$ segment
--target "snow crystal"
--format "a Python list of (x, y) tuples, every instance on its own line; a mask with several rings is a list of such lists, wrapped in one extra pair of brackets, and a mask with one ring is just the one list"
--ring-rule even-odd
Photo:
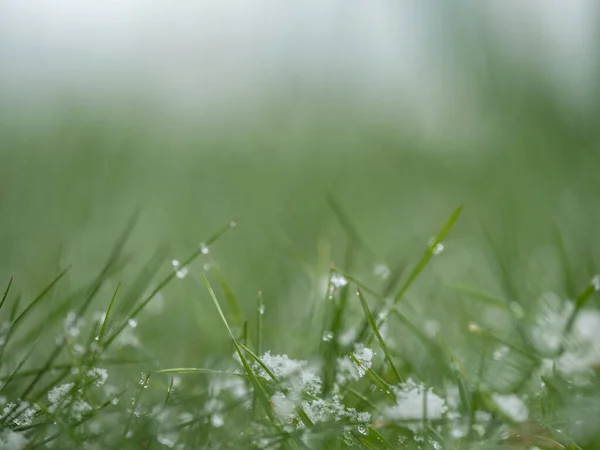
[(355, 363), (355, 367), (358, 372), (359, 376), (360, 377), (364, 376), (367, 370), (371, 368), (372, 364), (372, 359), (375, 354), (372, 349), (366, 348), (358, 348), (353, 354), (359, 364)]
[(427, 388), (425, 385), (416, 383), (410, 379), (405, 382), (393, 387), (397, 400), (396, 405), (386, 408), (383, 413), (384, 417), (390, 420), (416, 420), (425, 418), (432, 419), (440, 419), (447, 410), (446, 404), (444, 400), (433, 392), (432, 388)]
[(0, 448), (6, 450), (24, 450), (26, 447), (28, 442), (24, 435), (20, 433), (13, 431), (9, 429), (4, 429), (0, 434)]
[(87, 376), (91, 378), (93, 382), (96, 387), (100, 387), (103, 386), (108, 378), (108, 373), (106, 369), (102, 368), (92, 368), (87, 372)]
[(271, 403), (276, 414), (284, 420), (288, 422), (292, 422), (294, 418), (296, 406), (294, 402), (286, 397), (283, 393), (279, 392), (271, 397)]
[(522, 422), (526, 421), (529, 415), (528, 409), (524, 402), (520, 398), (513, 394), (502, 395), (500, 394), (494, 394), (492, 398), (494, 402), (503, 413), (516, 422)]
[(342, 275), (337, 273), (332, 275), (330, 280), (332, 285), (338, 288), (341, 287), (345, 286), (348, 284), (348, 280)]
[(50, 403), (48, 410), (52, 413), (58, 409), (64, 406), (70, 401), (71, 397), (71, 391), (74, 387), (74, 383), (68, 383), (53, 387), (48, 393), (48, 399)]

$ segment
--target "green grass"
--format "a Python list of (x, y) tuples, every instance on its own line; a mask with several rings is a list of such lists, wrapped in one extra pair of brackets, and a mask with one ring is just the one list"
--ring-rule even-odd
[[(598, 127), (577, 126), (565, 118), (548, 94), (520, 92), (517, 99), (504, 85), (491, 94), (498, 125), (482, 140), (430, 139), (401, 124), (386, 125), (341, 104), (290, 105), (247, 126), (232, 124), (230, 129), (175, 129), (148, 119), (60, 114), (49, 123), (13, 119), (0, 123), (0, 448), (134, 448), (290, 448), (555, 449), (600, 448), (596, 416), (600, 411), (600, 350), (595, 330), (600, 323), (595, 275), (600, 272)], [(300, 131), (294, 117), (308, 118)]]

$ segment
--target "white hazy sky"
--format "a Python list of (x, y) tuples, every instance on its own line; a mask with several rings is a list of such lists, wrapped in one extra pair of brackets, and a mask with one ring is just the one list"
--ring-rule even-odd
[(133, 92), (152, 98), (169, 110), (203, 110), (217, 103), (239, 106), (240, 101), (259, 102), (263, 95), (285, 86), (343, 87), (361, 100), (381, 102), (401, 96), (410, 100), (425, 118), (468, 95), (468, 82), (461, 80), (460, 64), (455, 62), (448, 42), (458, 31), (467, 37), (474, 22), (497, 37), (501, 49), (515, 61), (533, 67), (558, 87), (557, 92), (576, 107), (585, 106), (589, 84), (597, 71), (598, 13), (597, 0), (548, 1), (544, 0), (490, 0), (486, 2), (456, 0), (454, 9), (464, 27), (451, 28), (447, 2), (414, 0), (29, 0), (1, 0), (0, 5), (0, 92), (7, 98), (20, 102), (38, 102), (50, 100), (66, 93), (91, 101), (123, 98)]

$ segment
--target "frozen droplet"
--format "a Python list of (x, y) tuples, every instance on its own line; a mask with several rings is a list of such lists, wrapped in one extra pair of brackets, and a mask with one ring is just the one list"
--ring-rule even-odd
[(132, 328), (136, 328), (137, 326), (137, 321), (135, 319), (131, 318), (128, 321), (128, 325)]
[(359, 424), (357, 428), (357, 430), (360, 434), (364, 435), (368, 435), (369, 433), (368, 427), (363, 424)]
[(180, 265), (180, 261), (176, 259), (173, 259), (171, 264), (174, 268), (178, 268)]
[[(142, 371), (141, 376), (139, 382), (139, 383), (144, 389), (148, 388), (150, 375), (143, 372)], [(135, 403), (135, 399), (133, 399), (134, 401)]]
[(598, 274), (594, 276), (591, 281), (591, 285), (594, 289), (596, 292), (600, 291), (600, 274)]
[(117, 406), (119, 402), (119, 398), (118, 397), (114, 397), (111, 401), (111, 404)]
[(391, 275), (391, 271), (388, 266), (382, 263), (379, 263), (374, 266), (373, 272), (375, 276), (383, 280), (387, 279)]
[(237, 224), (237, 219), (235, 219), (233, 220), (229, 223), (230, 228), (231, 227), (232, 228), (236, 226)]
[(200, 243), (199, 245), (201, 250), (201, 253), (205, 255), (209, 253), (209, 248), (204, 243)]
[(186, 267), (182, 267), (182, 268), (176, 271), (176, 274), (177, 278), (182, 279), (184, 279), (188, 274), (188, 268)]
[(333, 274), (331, 277), (331, 284), (336, 287), (342, 287), (348, 284), (348, 281), (343, 275), (339, 274)]
[(328, 331), (326, 332), (325, 332), (322, 338), (323, 341), (328, 342), (332, 340), (334, 336), (334, 334), (332, 331)]
[(265, 312), (265, 305), (261, 304), (258, 308), (258, 310), (259, 314), (263, 315)]

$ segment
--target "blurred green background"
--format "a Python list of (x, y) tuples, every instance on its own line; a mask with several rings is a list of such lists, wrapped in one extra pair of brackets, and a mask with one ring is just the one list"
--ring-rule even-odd
[[(160, 112), (161, 105), (135, 95), (123, 101), (88, 102), (74, 94), (43, 108), (4, 91), (0, 111), (0, 283), (12, 278), (24, 300), (33, 298), (62, 267), (73, 266), (54, 296), (61, 300), (91, 280), (98, 272), (134, 210), (140, 209), (139, 221), (125, 249), (123, 269), (110, 276), (93, 309), (104, 310), (118, 282), (127, 287), (157, 251), (164, 262), (158, 273), (168, 273), (171, 259), (182, 259), (224, 224), (237, 217), (240, 224), (215, 244), (208, 256), (192, 266), (189, 278), (174, 281), (162, 293), (163, 303), (140, 317), (139, 334), (159, 366), (190, 365), (229, 346), (197, 277), (206, 262), (219, 265), (250, 317), (254, 312), (256, 291), (263, 290), (267, 307), (266, 342), (275, 352), (303, 345), (284, 338), (306, 330), (306, 318), (331, 261), (342, 267), (348, 238), (325, 199), (330, 193), (344, 208), (369, 249), (359, 251), (356, 264), (348, 269), (366, 282), (381, 284), (372, 270), (380, 262), (394, 269), (418, 260), (427, 243), (457, 206), (463, 203), (465, 211), (446, 244), (446, 251), (431, 265), (409, 297), (432, 318), (455, 312), (448, 284), (464, 284), (495, 295), (503, 295), (496, 256), (507, 262), (510, 277), (525, 302), (551, 290), (571, 297), (597, 270), (600, 176), (599, 131), (596, 105), (581, 113), (571, 113), (545, 78), (503, 58), (491, 42), (482, 44), (486, 57), (485, 71), (467, 45), (458, 49), (453, 63), (464, 70), (468, 96), (478, 107), (479, 114), (466, 114), (458, 96), (440, 122), (434, 122), (431, 130), (419, 125), (399, 99), (397, 112), (387, 104), (353, 102), (351, 93), (330, 86), (284, 85), (252, 107), (231, 116), (211, 121), (189, 115), (180, 121)], [(499, 254), (491, 252), (483, 230), (492, 236)], [(595, 83), (587, 91), (592, 98), (598, 93)], [(139, 296), (156, 284), (152, 280)]]

